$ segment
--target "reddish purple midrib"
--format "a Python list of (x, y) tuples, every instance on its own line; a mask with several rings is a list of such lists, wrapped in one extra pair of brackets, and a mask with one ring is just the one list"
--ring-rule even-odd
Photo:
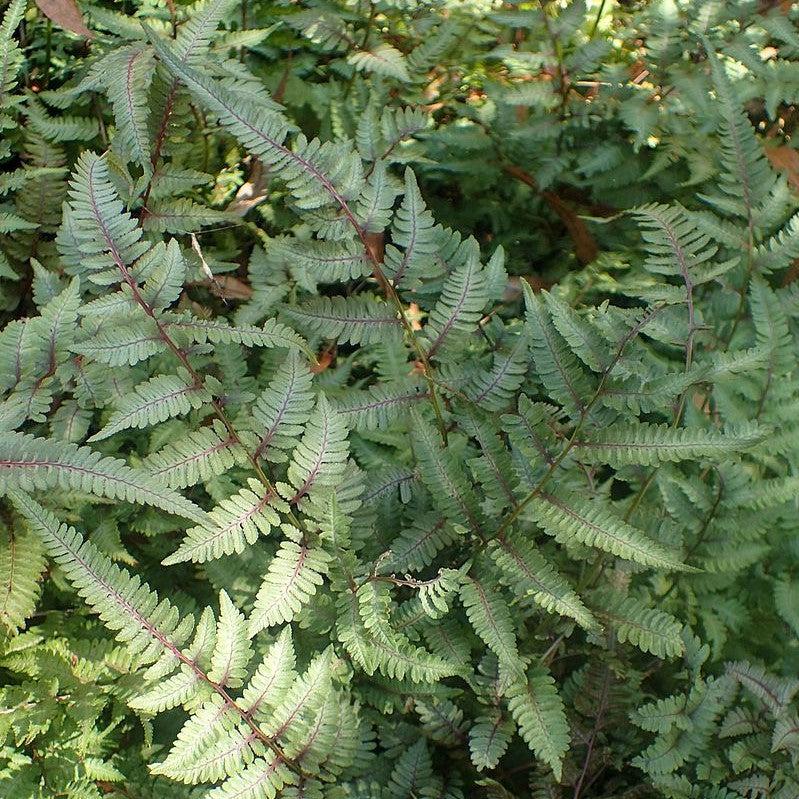
[(277, 740), (286, 731), (297, 714), (301, 710), (303, 705), (312, 691), (316, 687), (316, 683), (311, 683), (306, 691), (296, 704), (292, 712), (275, 732), (272, 737), (273, 740)]
[(274, 436), (277, 432), (279, 426), (287, 410), (291, 397), (292, 391), (296, 384), (297, 378), (296, 369), (291, 374), (291, 380), (287, 389), (283, 394), (282, 401), (276, 416), (267, 432), (261, 439), (255, 451), (254, 457), (258, 458), (268, 446)]
[(109, 480), (126, 485), (153, 495), (158, 496), (156, 492), (139, 484), (125, 480), (119, 477), (77, 466), (54, 461), (48, 461), (30, 460), (26, 461), (0, 460), (0, 468), (25, 467), (33, 468), (46, 467), (56, 467), (94, 476), (100, 478)]
[(432, 357), (441, 345), (445, 337), (448, 335), (465, 303), (472, 283), (471, 278), (473, 271), (468, 281), (464, 284), (464, 288), (458, 301), (449, 317), (429, 349), (427, 353), (428, 358)]
[(409, 393), (359, 405), (349, 406), (339, 409), (338, 413), (352, 413), (373, 410), (379, 408), (403, 403), (404, 401), (411, 400), (424, 399), (428, 397), (428, 393), (414, 391)]
[(292, 573), (290, 581), (277, 598), (260, 614), (262, 616), (268, 614), (283, 598), (285, 594), (287, 594), (297, 578), (308, 556), (309, 551), (307, 547), (303, 545), (300, 549), (299, 557)]
[(258, 503), (235, 518), (224, 527), (219, 528), (216, 534), (211, 538), (206, 538), (190, 549), (195, 549), (201, 546), (206, 545), (211, 541), (215, 541), (236, 527), (240, 527), (264, 508), (275, 495), (269, 491)]
[(324, 418), (323, 425), (324, 423), (322, 440), (316, 462), (306, 478), (302, 486), (291, 500), (292, 503), (296, 503), (301, 498), (309, 491), (321, 468), (329, 441), (329, 424), (327, 418)]
[[(126, 74), (126, 89), (125, 94), (129, 117), (132, 121), (134, 117), (133, 94), (132, 90), (133, 78), (133, 70), (136, 60), (143, 54), (144, 50), (139, 50), (128, 59)], [(132, 126), (134, 132), (134, 136), (137, 140), (137, 145), (142, 153), (144, 153), (144, 147), (142, 143), (138, 138), (135, 123)]]
[(485, 398), (485, 396), (497, 386), (499, 382), (508, 372), (513, 362), (513, 351), (507, 357), (501, 369), (497, 373), (492, 381), (477, 395), (473, 397), (473, 401), (478, 403)]
[(195, 392), (202, 388), (192, 385), (188, 385), (169, 393), (169, 394), (155, 398), (142, 405), (138, 406), (121, 418), (121, 420), (125, 420), (138, 413), (144, 411), (150, 407), (156, 405), (161, 402), (170, 399)]
[(281, 752), (274, 743), (274, 738), (263, 733), (246, 712), (235, 702), (222, 685), (210, 679), (197, 663), (182, 652), (179, 647), (160, 630), (151, 623), (133, 606), (106, 580), (97, 573), (83, 557), (63, 539), (55, 538), (66, 554), (77, 562), (106, 593), (113, 600), (132, 618), (178, 660), (185, 665), (222, 698), (225, 704), (240, 715), (250, 728), (254, 736), (268, 745), (279, 759), (285, 760)]
[(170, 463), (168, 465), (157, 470), (152, 470), (150, 473), (154, 475), (160, 475), (184, 466), (187, 464), (198, 460), (217, 451), (224, 449), (231, 444), (235, 443), (231, 436), (198, 453), (194, 454), (179, 461)]
[(369, 325), (401, 324), (397, 316), (386, 317), (354, 317), (338, 316), (314, 312), (307, 312), (303, 313), (301, 309), (293, 309), (294, 314), (301, 317), (304, 316), (310, 319), (318, 319), (346, 324), (350, 324), (355, 323)]

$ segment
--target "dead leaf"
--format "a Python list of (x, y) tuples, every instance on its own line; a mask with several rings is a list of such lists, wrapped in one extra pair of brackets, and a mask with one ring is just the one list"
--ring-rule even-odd
[(323, 351), (318, 355), (316, 363), (310, 366), (310, 371), (314, 374), (318, 374), (329, 368), (333, 361), (335, 356), (335, 350), (332, 348)]
[(252, 208), (264, 201), (268, 195), (268, 180), (264, 172), (263, 165), (259, 159), (252, 157), (248, 181), (240, 186), (233, 201), (229, 203), (225, 210), (238, 215), (243, 216)]
[(94, 34), (89, 30), (84, 21), (76, 0), (36, 0), (36, 4), (43, 14), (59, 27), (89, 39), (93, 38)]
[(784, 172), (789, 183), (795, 190), (799, 191), (799, 151), (787, 146), (780, 146), (776, 147), (766, 147), (765, 152), (767, 157), (773, 167), (778, 170)]
[(215, 277), (215, 280), (211, 287), (212, 292), (225, 299), (240, 300), (247, 300), (251, 298), (253, 293), (252, 288), (245, 282), (231, 275), (220, 275)]

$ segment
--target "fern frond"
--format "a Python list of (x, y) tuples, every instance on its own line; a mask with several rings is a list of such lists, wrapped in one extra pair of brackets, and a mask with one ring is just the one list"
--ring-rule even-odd
[[(24, 16), (26, 5), (25, 0), (12, 0), (5, 9), (0, 27), (0, 110), (12, 106), (9, 96), (16, 86), (16, 79), (23, 62), (23, 53), (13, 36)], [(5, 114), (0, 117), (0, 122), (5, 122)]]
[(0, 212), (0, 233), (6, 234), (17, 231), (34, 230), (38, 228), (37, 224), (26, 219), (17, 214), (10, 212)]
[[(162, 449), (147, 456), (142, 465), (148, 472), (164, 482), (172, 488), (184, 488), (225, 473), (233, 466), (241, 452), (240, 447), (220, 422), (216, 421), (209, 427), (203, 427), (167, 445)], [(203, 525), (207, 519), (202, 518)]]
[(433, 764), (425, 739), (420, 738), (400, 755), (390, 775), (388, 783), (388, 795), (394, 799), (401, 799), (402, 797), (431, 796), (439, 793), (440, 789), (437, 778), (433, 771)]
[(263, 582), (256, 596), (253, 610), (249, 620), (249, 635), (253, 636), (261, 630), (279, 623), (291, 621), (316, 592), (317, 588), (323, 584), (323, 575), (327, 573), (330, 556), (325, 550), (317, 546), (312, 546), (305, 542), (302, 533), (289, 525), (282, 525), (285, 537), (269, 566)]
[(113, 367), (124, 366), (132, 366), (157, 354), (166, 350), (167, 346), (160, 335), (156, 324), (149, 317), (110, 325), (76, 342), (71, 349), (96, 361)]
[(436, 514), (429, 513), (414, 517), (407, 528), (402, 530), (392, 542), (388, 557), (383, 562), (383, 568), (390, 571), (407, 572), (418, 571), (432, 563), (438, 553), (458, 539), (457, 529)]
[(248, 488), (243, 488), (210, 511), (206, 523), (190, 529), (178, 550), (162, 561), (165, 566), (187, 561), (201, 563), (227, 555), (243, 552), (246, 546), (254, 543), (260, 535), (267, 536), (273, 527), (279, 524), (279, 517), (269, 504), (275, 497), (258, 481), (250, 477)]
[(531, 336), (531, 353), (536, 373), (551, 396), (560, 403), (571, 416), (578, 416), (584, 410), (593, 393), (589, 377), (553, 324), (543, 304), (534, 294), (527, 281), (522, 281), (527, 312), (526, 317)]
[(191, 616), (181, 619), (176, 608), (166, 599), (161, 599), (136, 577), (114, 564), (73, 528), (59, 522), (53, 514), (46, 510), (24, 493), (14, 492), (11, 496), (13, 503), (42, 541), (48, 553), (64, 571), (67, 577), (87, 603), (100, 617), (104, 624), (113, 630), (142, 663), (152, 663), (167, 653), (177, 658), (177, 653), (192, 631), (195, 622)]
[(141, 291), (142, 299), (156, 312), (163, 311), (175, 302), (179, 298), (182, 291), (186, 273), (186, 264), (181, 250), (176, 240), (171, 239), (165, 249), (161, 243), (156, 244), (151, 252), (155, 262), (155, 266), (148, 274)]
[(148, 122), (149, 112), (148, 95), (155, 69), (155, 62), (151, 48), (137, 44), (114, 52), (108, 60), (104, 74), (106, 91), (113, 108), (117, 128), (113, 146), (122, 152), (127, 160), (133, 160), (143, 169), (145, 176), (149, 176), (152, 170)]
[(173, 48), (148, 30), (158, 56), (171, 73), (180, 79), (201, 104), (219, 117), (220, 121), (250, 152), (263, 160), (288, 185), (297, 208), (308, 210), (320, 208), (332, 202), (341, 207), (359, 194), (363, 181), (362, 167), (347, 148), (332, 144), (321, 144), (317, 139), (309, 142), (302, 136), (298, 136), (293, 150), (286, 147), (284, 142), (289, 130), (289, 123), (277, 113), (239, 102), (235, 95), (225, 91), (219, 83), (204, 76), (178, 59)]
[[(355, 216), (360, 227), (364, 234), (375, 234), (375, 243), (382, 239), (381, 235), (391, 221), (393, 208), (396, 197), (400, 192), (392, 175), (388, 175), (384, 161), (375, 163), (368, 177), (355, 207)], [(369, 254), (372, 246), (367, 238), (361, 246), (365, 260), (369, 262)], [(363, 268), (372, 271), (373, 266), (369, 263)]]
[(512, 458), (489, 416), (480, 416), (468, 410), (459, 420), (461, 428), (478, 443), (481, 455), (469, 461), (469, 467), (475, 479), (479, 483), (484, 494), (482, 508), (486, 514), (495, 518), (503, 516), (508, 507), (515, 507), (517, 503), (516, 491), (518, 482), (514, 473)]
[(205, 513), (193, 503), (168, 487), (166, 483), (143, 471), (132, 469), (119, 459), (103, 456), (87, 447), (79, 447), (70, 443), (52, 441), (26, 434), (9, 432), (0, 437), (0, 488), (4, 493), (16, 489), (31, 491), (59, 488), (138, 504), (155, 506), (165, 511), (199, 522), (205, 522)]
[(783, 579), (777, 582), (774, 587), (774, 601), (776, 610), (797, 636), (799, 636), (799, 581), (795, 580)]
[(80, 287), (78, 278), (74, 278), (61, 292), (57, 294), (44, 305), (39, 316), (28, 321), (28, 333), (30, 337), (17, 357), (23, 357), (26, 362), (24, 367), (31, 370), (31, 374), (38, 376), (54, 373), (69, 357), (69, 351), (74, 342), (80, 303)]
[(681, 634), (683, 625), (669, 614), (652, 608), (642, 600), (635, 597), (605, 592), (601, 594), (600, 602), (593, 607), (594, 612), (602, 622), (614, 630), (618, 639), (622, 643), (628, 641), (642, 650), (662, 658), (680, 656), (684, 651), (684, 644)]
[(309, 419), (304, 433), (292, 454), (287, 476), (290, 486), (278, 486), (282, 491), (284, 498), (295, 503), (318, 490), (335, 486), (344, 472), (349, 451), (348, 432), (343, 419), (332, 410), (324, 394), (320, 394), (315, 408)]
[(31, 531), (4, 528), (0, 534), (0, 623), (10, 633), (18, 631), (33, 612), (40, 594), (40, 586), (39, 581), (45, 568), (44, 552), (39, 538)]
[(352, 53), (347, 57), (347, 61), (358, 70), (372, 73), (380, 76), (391, 77), (401, 81), (409, 81), (410, 77), (403, 54), (390, 44), (383, 42), (368, 50), (359, 50)]
[(278, 250), (297, 273), (302, 275), (302, 283), (314, 290), (317, 282), (324, 284), (342, 282), (358, 279), (371, 273), (371, 266), (362, 243), (356, 239), (347, 239), (343, 241), (299, 241), (292, 239), (283, 239), (276, 242)]
[(402, 160), (401, 152), (397, 152), (399, 146), (403, 141), (424, 129), (428, 122), (428, 117), (424, 110), (411, 107), (399, 108), (385, 107), (380, 117), (380, 129), (382, 136), (382, 150), (379, 154), (380, 159), (387, 159), (396, 158)]
[(427, 357), (432, 358), (467, 334), (475, 332), (483, 310), (488, 302), (488, 293), (484, 275), (476, 254), (469, 256), (466, 264), (453, 270), (445, 282), (439, 299), (430, 314), (422, 335), (428, 343)]
[(164, 316), (162, 323), (165, 330), (185, 335), (197, 343), (227, 344), (231, 343), (268, 348), (297, 348), (310, 357), (312, 356), (304, 340), (288, 327), (272, 318), (261, 327), (250, 325), (231, 325), (224, 320), (216, 319), (207, 320), (185, 315), (169, 314)]
[(148, 212), (142, 223), (144, 230), (163, 233), (180, 234), (189, 234), (205, 226), (231, 224), (237, 219), (236, 215), (226, 211), (210, 208), (186, 198), (174, 198), (170, 200), (154, 200), (148, 206)]
[(213, 731), (213, 738), (201, 747), (196, 747), (185, 756), (178, 764), (174, 764), (168, 759), (151, 767), (152, 772), (188, 784), (204, 782), (218, 782), (239, 772), (254, 760), (253, 748), (262, 753), (263, 748), (253, 741), (254, 737), (244, 724), (233, 721), (224, 726), (217, 721)]
[(379, 385), (363, 392), (353, 392), (344, 400), (336, 403), (335, 408), (336, 412), (344, 417), (350, 427), (360, 430), (376, 430), (388, 428), (406, 415), (409, 409), (429, 396), (417, 381), (409, 381), (397, 388), (390, 385)]
[(367, 345), (384, 342), (386, 336), (397, 335), (401, 332), (401, 323), (395, 311), (383, 301), (366, 295), (358, 295), (351, 297), (320, 297), (299, 305), (286, 308), (287, 315), (304, 331), (328, 339), (355, 344)]
[(283, 699), (277, 704), (264, 731), (277, 741), (292, 733), (292, 727), (295, 720), (310, 716), (320, 709), (331, 694), (333, 650), (329, 647), (313, 658), (303, 674), (294, 681)]
[(296, 659), (290, 626), (285, 626), (275, 641), (270, 646), (242, 694), (241, 705), (249, 715), (258, 721), (266, 721), (271, 713), (283, 702), (297, 676), (295, 672)]
[(254, 454), (273, 462), (280, 462), (286, 460), (285, 450), (289, 449), (300, 434), (310, 415), (313, 403), (312, 384), (312, 375), (306, 362), (301, 361), (297, 353), (292, 351), (277, 369), (273, 378), (258, 398), (252, 408), (253, 430), (260, 439)]
[(753, 423), (745, 424), (720, 430), (694, 427), (686, 428), (676, 428), (663, 424), (658, 425), (642, 422), (633, 424), (610, 425), (592, 432), (587, 440), (579, 440), (574, 443), (573, 450), (577, 458), (587, 463), (601, 463), (616, 467), (628, 465), (656, 465), (660, 463), (704, 458), (711, 459), (722, 459), (755, 446), (766, 438), (768, 431)]
[(40, 105), (29, 98), (26, 108), (28, 122), (34, 130), (48, 140), (54, 142), (76, 141), (89, 142), (97, 136), (100, 129), (98, 121), (90, 117), (64, 116), (52, 117), (48, 115)]
[(653, 204), (634, 208), (629, 212), (639, 224), (647, 256), (644, 266), (652, 273), (680, 278), (689, 291), (696, 285), (706, 282), (730, 268), (736, 261), (720, 264), (712, 264), (718, 248), (712, 241), (710, 236), (694, 223), (681, 207)]
[(441, 443), (433, 428), (418, 415), (414, 415), (412, 426), (412, 446), (422, 480), (430, 492), (433, 502), (453, 524), (466, 524), (478, 537), (482, 537), (483, 520), (475, 494), (462, 468), (449, 451), (442, 448)]
[(469, 399), (487, 411), (494, 412), (506, 410), (524, 381), (529, 367), (529, 342), (527, 332), (523, 331), (514, 338), (510, 347), (496, 352), (493, 357), (493, 367), (488, 371), (474, 374), (464, 392)]
[(558, 409), (544, 403), (533, 403), (524, 393), (518, 397), (517, 414), (509, 414), (502, 417), (502, 428), (507, 434), (514, 448), (524, 457), (525, 461), (533, 464), (539, 462), (552, 465), (558, 453), (558, 442), (556, 434), (558, 423)]
[(232, 603), (226, 592), (222, 591), (220, 595), (220, 613), (217, 626), (216, 641), (211, 660), (211, 666), (207, 677), (219, 685), (235, 688), (242, 685), (248, 673), (247, 667), (252, 657), (253, 651), (247, 633), (245, 618)]
[(427, 702), (422, 700), (415, 703), (415, 709), (418, 714), (425, 733), (433, 740), (446, 746), (453, 747), (458, 745), (465, 737), (463, 710), (450, 700), (442, 699)]
[(560, 335), (569, 345), (574, 353), (588, 368), (597, 373), (604, 373), (612, 363), (613, 351), (608, 343), (594, 326), (589, 318), (580, 314), (552, 293), (542, 291), (541, 295), (554, 327)]
[(71, 232), (81, 253), (85, 256), (83, 267), (89, 271), (124, 268), (135, 261), (149, 249), (149, 244), (142, 240), (142, 231), (130, 214), (124, 210), (124, 206), (111, 182), (106, 159), (88, 151), (83, 153), (76, 164), (70, 184)]
[(395, 213), (392, 226), (392, 244), (386, 247), (385, 258), (385, 271), (397, 286), (415, 280), (429, 267), (438, 250), (438, 232), (431, 213), (427, 209), (418, 187), (415, 176), (409, 168), (405, 170), (405, 190), (402, 203)]
[(374, 591), (374, 583), (368, 583), (358, 591), (359, 596), (343, 594), (338, 597), (337, 637), (353, 659), (369, 676), (379, 670), (387, 678), (401, 680), (407, 677), (414, 683), (432, 683), (458, 672), (458, 667), (444, 659), (412, 644), (408, 639), (391, 628), (387, 615), (387, 608), (383, 608), (382, 615), (369, 614), (369, 627), (363, 622), (362, 608), (375, 608), (370, 592)]
[(148, 691), (142, 693), (131, 699), (128, 704), (133, 709), (148, 715), (155, 715), (179, 706), (183, 706), (195, 702), (203, 689), (203, 684), (195, 673), (185, 666), (181, 666), (179, 672), (156, 684)]
[(799, 255), (799, 214), (795, 214), (778, 232), (755, 247), (753, 258), (753, 266), (758, 274), (766, 275), (774, 271), (787, 268)]
[(208, 47), (219, 24), (235, 5), (236, 0), (198, 0), (191, 6), (189, 15), (185, 23), (179, 28), (175, 43), (175, 55), (181, 61), (192, 63), (199, 61), (204, 50)]
[(719, 206), (748, 220), (751, 226), (756, 209), (767, 197), (774, 183), (774, 176), (749, 120), (737, 100), (735, 91), (719, 57), (705, 39), (714, 87), (718, 100), (717, 106), (720, 111), (718, 127), (720, 142), (720, 155), (723, 169), (719, 177), (719, 184), (724, 196), (708, 198)]
[(772, 380), (778, 375), (786, 373), (796, 365), (796, 358), (788, 319), (773, 289), (761, 278), (756, 276), (752, 280), (749, 288), (751, 312), (757, 347), (767, 354), (767, 382), (764, 390), (768, 389)]
[(514, 590), (515, 594), (522, 597), (529, 597), (548, 612), (561, 614), (572, 618), (586, 629), (595, 629), (598, 625), (596, 620), (564, 577), (558, 573), (535, 546), (521, 535), (512, 534), (499, 541), (492, 542), (489, 549), (492, 558), (500, 570), (500, 578), (503, 583)]
[(273, 799), (284, 786), (295, 782), (295, 778), (278, 757), (271, 753), (258, 758), (244, 768), (237, 767), (233, 774), (221, 785), (208, 792), (208, 799)]
[(507, 749), (514, 731), (514, 724), (497, 709), (489, 715), (477, 717), (474, 724), (469, 731), (469, 746), (471, 759), (478, 771), (495, 768)]
[(569, 746), (570, 734), (562, 700), (548, 671), (542, 666), (534, 666), (529, 671), (526, 679), (516, 681), (511, 684), (507, 692), (509, 710), (519, 727), (521, 736), (533, 752), (551, 768), (557, 780), (561, 779), (563, 760)]
[(575, 494), (567, 493), (560, 495), (542, 493), (532, 499), (529, 505), (532, 518), (546, 532), (562, 543), (574, 541), (601, 549), (619, 557), (659, 569), (676, 570), (690, 570), (680, 559), (678, 555), (647, 536), (615, 515), (600, 502), (582, 499)]
[(174, 375), (158, 375), (136, 386), (132, 394), (119, 403), (117, 410), (112, 414), (107, 423), (100, 431), (92, 436), (88, 441), (99, 441), (109, 437), (120, 431), (131, 428), (144, 428), (152, 426), (172, 417), (186, 414), (211, 400), (211, 394), (205, 386), (196, 384), (186, 376)]
[(632, 722), (643, 729), (651, 732), (666, 733), (675, 727), (683, 730), (690, 729), (691, 725), (690, 719), (686, 713), (687, 705), (687, 695), (679, 694), (663, 699), (659, 699), (641, 706), (629, 715)]
[(514, 626), (507, 603), (501, 593), (472, 578), (467, 578), (461, 587), (460, 598), (470, 622), (478, 635), (497, 656), (500, 663), (500, 667), (510, 675), (518, 674), (523, 665), (519, 658)]
[(787, 707), (799, 690), (799, 680), (791, 677), (780, 677), (769, 673), (759, 665), (746, 662), (731, 662), (726, 665), (726, 673), (764, 703), (774, 715), (780, 715)]

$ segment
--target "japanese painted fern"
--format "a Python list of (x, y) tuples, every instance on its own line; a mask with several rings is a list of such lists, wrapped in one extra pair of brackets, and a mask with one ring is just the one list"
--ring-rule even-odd
[[(0, 26), (0, 125), (10, 133), (0, 207), (0, 278), (8, 319), (0, 335), (0, 796), (384, 799), (547, 796), (796, 797), (799, 586), (796, 513), (799, 452), (795, 259), (799, 253), (799, 200), (753, 125), (751, 98), (763, 95), (770, 115), (799, 94), (758, 88), (773, 68), (798, 87), (794, 11), (738, 9), (752, 18), (741, 30), (723, 3), (646, 3), (634, 14), (615, 4), (366, 3), (195, 2), (85, 5), (93, 36), (85, 51), (21, 0), (12, 0)], [(439, 187), (465, 198), (498, 175), (517, 181), (505, 212), (520, 236), (531, 197), (564, 228), (560, 257), (584, 264), (544, 291), (523, 254), (500, 221), (491, 235)], [(570, 206), (577, 186), (594, 210), (586, 220)], [(608, 177), (616, 167), (634, 187), (626, 200)]]

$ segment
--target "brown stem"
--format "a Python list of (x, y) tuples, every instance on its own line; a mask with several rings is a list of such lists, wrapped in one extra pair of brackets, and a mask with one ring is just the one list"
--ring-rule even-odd
[(583, 221), (576, 214), (558, 195), (551, 191), (541, 190), (535, 178), (523, 169), (515, 164), (506, 163), (501, 166), (503, 171), (526, 185), (540, 195), (561, 220), (573, 241), (575, 254), (582, 264), (588, 264), (596, 258), (599, 250), (596, 242)]

